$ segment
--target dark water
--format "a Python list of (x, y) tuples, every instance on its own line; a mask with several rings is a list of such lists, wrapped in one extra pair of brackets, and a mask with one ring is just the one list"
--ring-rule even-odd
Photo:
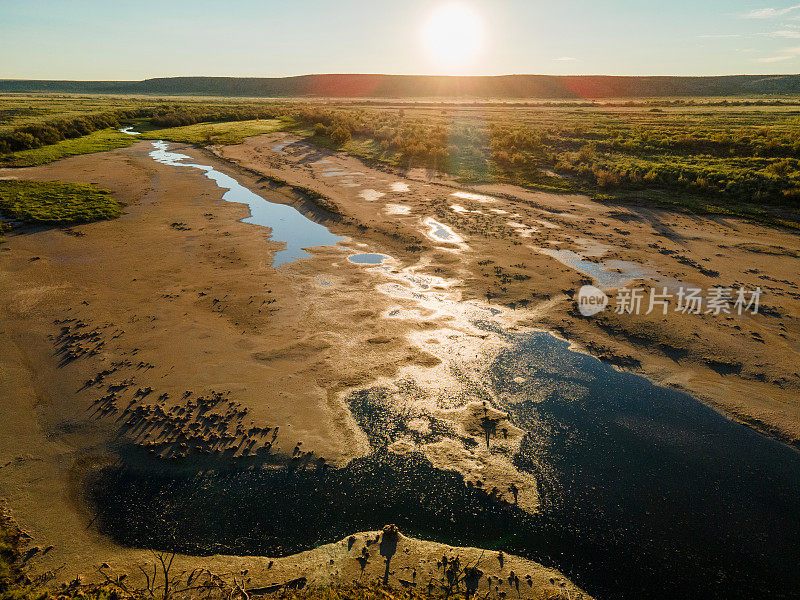
[(395, 456), (380, 448), (403, 431), (402, 419), (379, 389), (355, 395), (348, 401), (359, 424), (373, 431), (374, 453), (339, 469), (220, 469), (210, 472), (147, 469), (123, 458), (123, 467), (100, 470), (89, 483), (89, 496), (101, 509), (99, 527), (125, 544), (200, 553), (287, 554), (394, 521), (405, 533), (452, 544), (504, 549), (557, 567), (598, 598), (800, 598), (800, 454), (726, 419), (686, 395), (656, 386), (641, 377), (620, 373), (590, 357), (570, 351), (566, 343), (546, 333), (507, 335), (508, 346), (491, 366), (488, 378), (517, 423), (530, 431), (515, 462), (539, 475), (544, 502), (543, 513), (533, 516), (465, 484), (460, 475), (436, 469), (421, 455)]
[[(509, 338), (510, 345), (498, 358), (491, 371), (492, 386), (523, 400), (507, 406), (530, 433), (515, 462), (540, 473), (545, 506), (542, 522), (545, 546), (555, 563), (601, 597), (690, 598), (800, 598), (800, 453), (727, 419), (687, 395), (660, 387), (638, 376), (621, 373), (591, 357), (569, 351), (567, 343), (543, 332)], [(527, 377), (525, 384), (515, 384), (513, 376)]]

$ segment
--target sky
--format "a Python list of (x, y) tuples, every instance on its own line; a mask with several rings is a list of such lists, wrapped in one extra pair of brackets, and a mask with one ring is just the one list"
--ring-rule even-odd
[(800, 73), (800, 4), (735, 0), (557, 0), (443, 0), (439, 1), (319, 0), (215, 0), (138, 0), (134, 2), (83, 0), (0, 0), (0, 78), (40, 79), (131, 80), (177, 75), (278, 76), (320, 73), (374, 73), (481, 75), (518, 74), (701, 75), (782, 73)]

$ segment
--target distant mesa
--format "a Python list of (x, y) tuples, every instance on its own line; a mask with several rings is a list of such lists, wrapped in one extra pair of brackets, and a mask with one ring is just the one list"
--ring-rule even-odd
[(539, 75), (465, 76), (384, 75), (380, 74), (322, 74), (272, 78), (236, 77), (178, 77), (154, 78), (137, 81), (0, 80), (0, 92), (36, 92), (167, 95), (200, 95), (242, 97), (305, 97), (384, 98), (569, 99), (636, 98), (655, 97), (780, 95), (800, 93), (800, 75), (745, 75), (684, 77), (674, 76), (561, 76)]

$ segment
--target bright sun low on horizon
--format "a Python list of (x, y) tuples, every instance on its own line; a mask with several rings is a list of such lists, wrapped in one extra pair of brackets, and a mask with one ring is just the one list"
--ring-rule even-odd
[(454, 73), (468, 67), (481, 51), (484, 43), (484, 29), (482, 21), (476, 12), (464, 4), (454, 2), (438, 6), (424, 22), (422, 28), (422, 41), (431, 64), (444, 73)]

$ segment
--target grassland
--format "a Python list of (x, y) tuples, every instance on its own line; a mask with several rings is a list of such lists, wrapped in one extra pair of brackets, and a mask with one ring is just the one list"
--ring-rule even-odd
[(153, 106), (154, 101), (129, 98), (115, 98), (98, 96), (4, 94), (0, 96), (0, 134), (8, 132), (21, 127), (40, 124), (57, 119), (71, 119), (113, 110), (136, 110)]
[(93, 132), (81, 137), (69, 139), (32, 149), (18, 151), (5, 156), (0, 162), (0, 166), (17, 167), (35, 166), (52, 162), (71, 156), (111, 150), (128, 146), (135, 143), (136, 139), (132, 136), (124, 134), (113, 128)]
[(120, 215), (120, 205), (114, 200), (109, 191), (89, 184), (80, 184), (60, 182), (43, 182), (19, 180), (0, 180), (0, 214), (8, 218), (31, 223), (72, 224), (114, 218)]
[(800, 193), (800, 162), (795, 158), (800, 150), (800, 111), (709, 108), (554, 107), (509, 109), (500, 106), (483, 110), (391, 110), (316, 109), (305, 111), (304, 120), (318, 120), (313, 130), (314, 137), (331, 136), (333, 131), (344, 129), (352, 134), (343, 145), (344, 149), (374, 159), (404, 166), (425, 166), (455, 175), (465, 181), (505, 181), (528, 186), (607, 194), (635, 191), (646, 197), (650, 191), (683, 193), (694, 199), (685, 207), (706, 206), (723, 211), (744, 204), (782, 208), (794, 213)]
[(288, 126), (287, 120), (275, 119), (255, 119), (253, 120), (214, 123), (201, 123), (183, 126), (150, 130), (142, 133), (141, 138), (148, 139), (160, 139), (202, 145), (218, 144), (227, 145), (241, 143), (244, 138), (277, 131)]
[(400, 167), (422, 166), (448, 174), (464, 183), (505, 182), (549, 191), (587, 193), (600, 200), (647, 203), (688, 212), (733, 215), (794, 228), (800, 227), (800, 111), (793, 103), (747, 100), (651, 99), (634, 102), (454, 103), (380, 101), (349, 102), (180, 99), (168, 102), (137, 99), (88, 97), (67, 105), (62, 98), (0, 97), (0, 115), (4, 115), (0, 143), (13, 151), (0, 158), (0, 164), (19, 166), (47, 162), (73, 154), (101, 151), (133, 143), (134, 139), (102, 126), (109, 121), (141, 123), (143, 136), (199, 144), (234, 144), (249, 136), (287, 128), (322, 147), (340, 149), (368, 161)]

